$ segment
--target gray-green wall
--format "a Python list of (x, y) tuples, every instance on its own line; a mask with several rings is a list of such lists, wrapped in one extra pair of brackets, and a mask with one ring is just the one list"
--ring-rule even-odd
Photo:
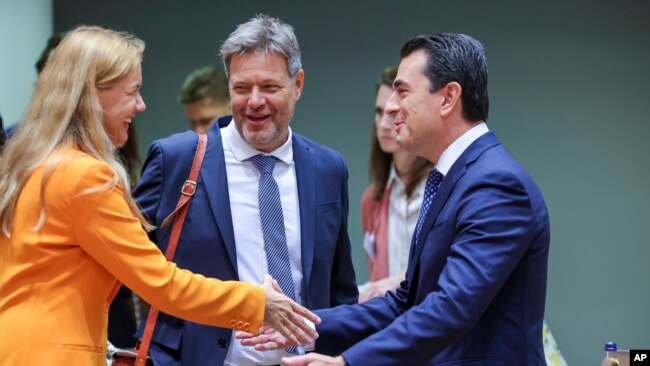
[(149, 109), (136, 120), (143, 153), (151, 141), (187, 127), (176, 96), (184, 76), (195, 67), (219, 62), (216, 56), (219, 44), (237, 25), (259, 12), (281, 17), (295, 27), (302, 49), (307, 82), (292, 125), (297, 131), (342, 152), (350, 167), (350, 207), (349, 226), (359, 280), (368, 278), (362, 252), (358, 201), (367, 182), (367, 161), (373, 105), (373, 85), (382, 67), (398, 63), (398, 51), (405, 40), (419, 33), (458, 32), (470, 34), (483, 42), (489, 55), (491, 109), (488, 125), (509, 149), (530, 171), (545, 195), (551, 213), (552, 233), (546, 317), (561, 349), (571, 365), (594, 365), (600, 362), (602, 343), (611, 339), (628, 348), (650, 348), (650, 239), (649, 148), (650, 129), (646, 109), (650, 95), (650, 1), (466, 1), (335, 1), (310, 3), (294, 1), (214, 1), (54, 0), (55, 29), (61, 31), (81, 23), (103, 24), (133, 31), (147, 42), (144, 64), (144, 97)]
[(35, 64), (53, 29), (52, 4), (51, 0), (0, 0), (0, 112), (3, 118), (5, 129), (21, 119), (32, 91), (37, 75)]

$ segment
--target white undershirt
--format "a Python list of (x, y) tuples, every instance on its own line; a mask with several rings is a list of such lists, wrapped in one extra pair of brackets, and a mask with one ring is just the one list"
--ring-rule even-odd
[(462, 154), (471, 144), (485, 133), (490, 132), (485, 122), (481, 122), (467, 131), (443, 151), (435, 167), (439, 172), (446, 176), (453, 165)]
[[(237, 251), (237, 261), (239, 281), (257, 284), (262, 283), (264, 275), (268, 273), (268, 269), (259, 213), (258, 198), (258, 189), (260, 174), (256, 167), (247, 159), (262, 152), (255, 149), (243, 140), (236, 129), (233, 120), (227, 126), (221, 129), (234, 234)], [(295, 290), (299, 303), (303, 303), (301, 252), (299, 208), (298, 195), (292, 145), (292, 133), (289, 128), (288, 139), (284, 144), (267, 155), (272, 155), (279, 159), (273, 170), (273, 176), (278, 185), (284, 218), (286, 236), (291, 265), (291, 271)], [(234, 339), (234, 333), (224, 365), (248, 366), (280, 364), (280, 357), (289, 356), (284, 350), (261, 352), (255, 351), (253, 347), (243, 347), (237, 339)]]
[(388, 229), (387, 233), (388, 237), (387, 245), (388, 253), (388, 276), (390, 276), (405, 271), (407, 267), (411, 240), (419, 215), (420, 209), (422, 204), (423, 194), (426, 179), (422, 179), (415, 188), (409, 201), (407, 198), (404, 184), (397, 174), (394, 165), (391, 165), (391, 169), (387, 183), (387, 185), (390, 189), (390, 193), (388, 215)]
[[(408, 262), (408, 252), (410, 248), (411, 238), (419, 216), (426, 179), (421, 182), (413, 193), (413, 202), (408, 204), (408, 208), (404, 209), (406, 200), (403, 192), (403, 184), (396, 175), (392, 166), (387, 186), (396, 184), (402, 188), (391, 187), (390, 205), (388, 216), (389, 225), (388, 232), (388, 272), (389, 276), (406, 269)], [(446, 176), (453, 165), (463, 152), (477, 139), (489, 131), (485, 122), (481, 122), (466, 132), (443, 151), (435, 167), (439, 171)], [(371, 258), (375, 258), (374, 248), (375, 232), (365, 232), (363, 245), (366, 252)], [(369, 281), (359, 286), (359, 292), (363, 293), (368, 289)], [(411, 204), (417, 208), (413, 223), (411, 219)], [(402, 237), (405, 232), (411, 233), (406, 241)], [(406, 253), (406, 265), (402, 256)], [(407, 244), (406, 248), (401, 246)]]

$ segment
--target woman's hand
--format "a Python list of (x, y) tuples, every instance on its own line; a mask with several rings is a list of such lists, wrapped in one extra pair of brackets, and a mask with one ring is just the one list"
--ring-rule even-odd
[(235, 333), (235, 338), (241, 340), (241, 344), (244, 346), (253, 346), (258, 351), (266, 351), (283, 349), (291, 345), (287, 339), (277, 331), (267, 325), (263, 325), (260, 329), (259, 334), (253, 334), (241, 331)]
[(315, 330), (306, 323), (305, 318), (315, 324), (320, 324), (320, 318), (308, 310), (281, 293), (282, 292), (276, 281), (269, 275), (265, 275), (265, 279), (262, 285), (266, 293), (266, 301), (264, 319), (264, 323), (275, 330), (283, 337), (286, 342), (285, 346), (297, 346), (303, 343), (313, 343), (318, 336)]
[(342, 356), (334, 357), (327, 356), (315, 353), (309, 353), (304, 355), (292, 357), (282, 357), (282, 365), (285, 366), (342, 366), (346, 365), (346, 363)]
[(405, 272), (401, 272), (394, 275), (380, 280), (369, 283), (367, 290), (360, 294), (359, 299), (359, 303), (361, 303), (371, 299), (371, 298), (385, 296), (386, 291), (395, 291), (399, 287), (400, 283), (404, 280), (405, 276)]

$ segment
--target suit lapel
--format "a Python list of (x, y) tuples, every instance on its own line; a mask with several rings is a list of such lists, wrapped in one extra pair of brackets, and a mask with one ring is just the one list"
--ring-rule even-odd
[(227, 177), (223, 147), (223, 141), (219, 130), (219, 126), (216, 122), (208, 133), (209, 140), (204, 163), (201, 170), (201, 177), (203, 181), (211, 210), (215, 219), (222, 237), (231, 263), (236, 274), (237, 272), (237, 260), (232, 218), (230, 207)]
[(316, 185), (318, 173), (316, 170), (315, 158), (307, 144), (298, 136), (294, 132), (292, 145), (293, 149), (299, 203), (300, 221), (301, 256), (303, 276), (303, 283), (306, 290), (310, 281), (314, 252), (316, 209)]
[(453, 189), (457, 182), (465, 173), (469, 165), (473, 162), (486, 150), (500, 143), (496, 137), (492, 132), (488, 132), (480, 137), (475, 141), (466, 149), (452, 166), (447, 174), (443, 179), (435, 195), (421, 229), (420, 236), (412, 240), (411, 252), (408, 269), (407, 277), (412, 278), (418, 260), (426, 243), (426, 238)]

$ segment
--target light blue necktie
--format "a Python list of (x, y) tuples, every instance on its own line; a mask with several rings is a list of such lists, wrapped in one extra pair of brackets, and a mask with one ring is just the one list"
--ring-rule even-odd
[(419, 217), (416, 226), (416, 236), (415, 238), (417, 243), (422, 226), (432, 202), (435, 195), (442, 180), (444, 176), (438, 170), (434, 168), (429, 174), (426, 181), (424, 195), (421, 209)]
[[(290, 261), (286, 237), (283, 214), (278, 186), (272, 174), (277, 158), (269, 155), (255, 155), (250, 159), (260, 173), (260, 178), (258, 192), (258, 198), (261, 223), (263, 237), (267, 260), (269, 274), (276, 280), (286, 296), (296, 301), (296, 297), (292, 278)], [(284, 349), (290, 353), (296, 353), (296, 347), (288, 347)]]

